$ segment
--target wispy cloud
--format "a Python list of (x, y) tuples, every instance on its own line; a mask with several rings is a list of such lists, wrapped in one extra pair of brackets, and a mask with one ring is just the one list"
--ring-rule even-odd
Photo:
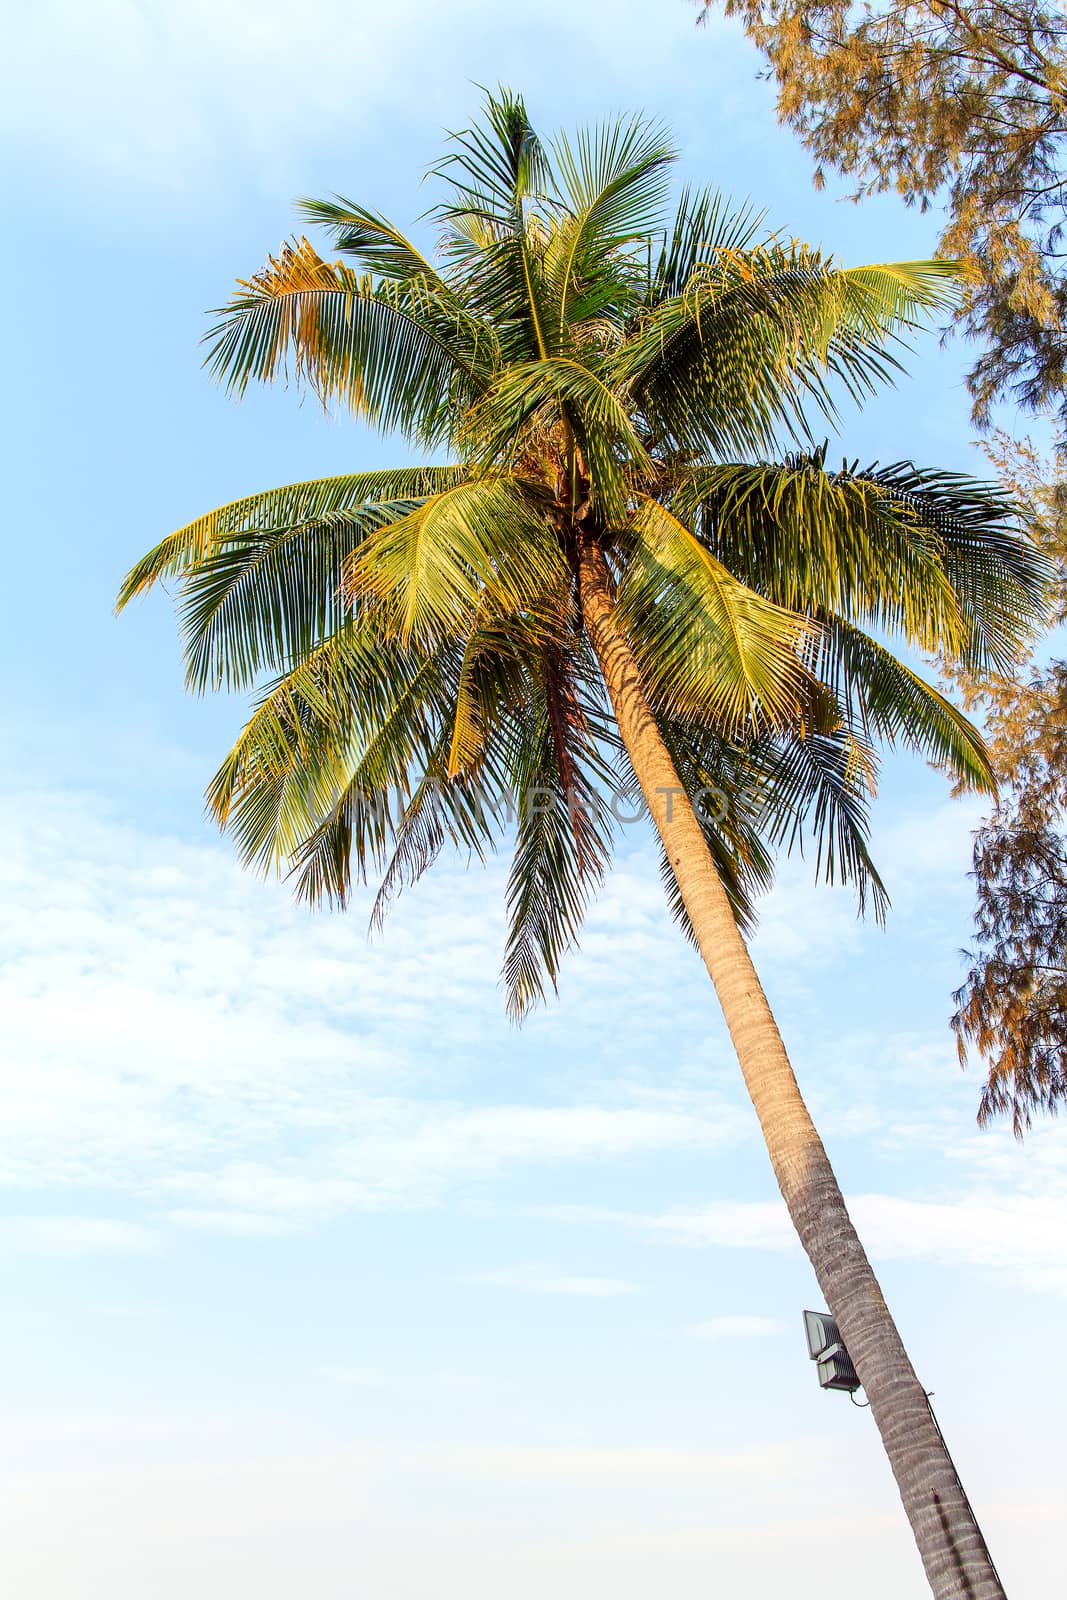
[(385, 1383), (385, 1376), (379, 1369), (366, 1366), (339, 1364), (327, 1364), (320, 1369), (322, 1376), (333, 1382), (344, 1386), (362, 1388), (382, 1388)]
[(780, 1319), (754, 1315), (720, 1315), (694, 1325), (689, 1331), (695, 1337), (706, 1339), (729, 1339), (774, 1338), (785, 1332), (785, 1323)]
[[(612, 1024), (637, 991), (672, 992), (675, 1031), (697, 1038), (709, 1005), (704, 978), (667, 923), (653, 869), (626, 857), (592, 918), (582, 958), (585, 1007), (569, 1017), (566, 1054), (554, 1040), (551, 1014), (520, 1042), (507, 1028), (493, 976), (500, 952), (502, 875), (496, 866), (475, 885), (448, 864), (398, 916), (384, 942), (367, 946), (356, 918), (311, 918), (293, 907), (284, 886), (265, 886), (241, 874), (223, 850), (156, 837), (110, 820), (85, 797), (38, 796), (0, 809), (7, 849), (0, 863), (0, 1057), (5, 1116), (0, 1185), (29, 1195), (119, 1194), (142, 1209), (139, 1219), (13, 1220), (0, 1240), (9, 1248), (145, 1250), (165, 1227), (269, 1237), (346, 1213), (423, 1208), (530, 1167), (631, 1162), (642, 1155), (710, 1152), (753, 1142), (754, 1127), (738, 1098), (710, 1086), (730, 1065), (723, 1039), (693, 1068), (683, 1055), (672, 1078), (659, 1064), (653, 1017), (620, 1035)], [(1038, 1136), (1024, 1158), (1006, 1137), (960, 1138), (958, 1124), (924, 1110), (902, 1123), (900, 1135), (950, 1155), (954, 1186), (942, 1194), (873, 1191), (852, 1200), (853, 1214), (876, 1257), (952, 1262), (1058, 1288), (1067, 1188), (1062, 1142)], [(609, 1207), (539, 1208), (544, 1218), (625, 1225), (704, 1248), (798, 1249), (781, 1202), (719, 1199), (703, 1206), (631, 1213)], [(921, 1040), (878, 1045), (908, 1101), (928, 1099), (948, 1070)], [(497, 1102), (500, 1062), (524, 1051), (538, 1067), (541, 1101)], [(845, 1040), (841, 1064), (815, 1086), (832, 1101), (852, 1102), (863, 1041)], [(624, 1291), (544, 1272), (538, 1285), (512, 1278), (510, 1286), (581, 1295)], [(617, 1040), (618, 1059), (603, 1062), (603, 1039)], [(851, 1136), (880, 1123), (865, 1112)], [(899, 1138), (892, 1123), (879, 1132), (890, 1145)]]
[[(195, 847), (111, 821), (87, 797), (34, 796), (0, 809), (7, 849), (0, 863), (0, 1087), (6, 1109), (0, 1187), (32, 1193), (116, 1192), (136, 1200), (164, 1225), (241, 1235), (283, 1233), (339, 1214), (435, 1206), (457, 1185), (488, 1184), (525, 1166), (628, 1161), (645, 1153), (719, 1150), (752, 1135), (747, 1119), (709, 1084), (643, 1072), (644, 1040), (631, 1038), (607, 1074), (601, 1048), (591, 1049), (583, 1071), (582, 1038), (599, 1044), (605, 1017), (627, 986), (685, 952), (679, 938), (651, 922), (644, 882), (637, 878), (627, 937), (611, 952), (586, 952), (599, 996), (568, 1037), (580, 1046), (573, 1061), (541, 1046), (537, 1089), (542, 1097), (500, 1102), (500, 1062), (532, 1048), (509, 1030), (494, 976), (501, 952), (502, 873), (496, 868), (478, 883), (447, 864), (390, 926), (386, 940), (367, 945), (359, 918), (312, 917), (294, 907), (285, 885), (265, 885), (241, 873), (223, 848)], [(626, 868), (614, 892), (626, 898)], [(591, 943), (605, 938), (594, 918)]]
[[(292, 6), (279, 0), (183, 0), (178, 7), (163, 0), (39, 0), (12, 13), (6, 32), (0, 113), (22, 145), (40, 146), (113, 178), (177, 187), (229, 163), (293, 168), (295, 152), (328, 138), (335, 151), (356, 130), (374, 134), (377, 143), (391, 114), (451, 126), (459, 97), (474, 98), (468, 84), (519, 71), (527, 87), (546, 74), (510, 15), (486, 10), (475, 0), (456, 0), (445, 10), (427, 0), (400, 0), (389, 6), (354, 4), (349, 0), (304, 0), (296, 26)], [(584, 41), (571, 52), (610, 66), (614, 80), (645, 84), (688, 46), (693, 19), (682, 10), (650, 33), (637, 0), (589, 0), (579, 16), (564, 0), (546, 0), (538, 15), (542, 30), (562, 21)]]
[[(1067, 1268), (1061, 1243), (1067, 1231), (1067, 1191), (1057, 1182), (1049, 1193), (1036, 1195), (971, 1191), (941, 1200), (880, 1193), (846, 1196), (849, 1211), (876, 1265), (879, 1258), (933, 1263), (992, 1272), (1039, 1291), (1067, 1292)], [(578, 1205), (530, 1208), (537, 1217), (575, 1226), (621, 1226), (655, 1234), (692, 1247), (796, 1251), (800, 1248), (782, 1202), (717, 1202), (705, 1207), (644, 1213)]]
[(539, 1264), (523, 1264), (500, 1269), (462, 1275), (456, 1281), (469, 1285), (494, 1287), (538, 1294), (567, 1296), (583, 1298), (612, 1298), (637, 1292), (638, 1285), (627, 1280), (604, 1276), (564, 1274)]
[(168, 1221), (180, 1227), (241, 1237), (274, 1236), (290, 1234), (297, 1229), (298, 1224), (281, 1213), (266, 1211), (250, 1211), (238, 1209), (215, 1209), (173, 1208), (166, 1213)]
[(966, 1266), (991, 1271), (1037, 1290), (1067, 1293), (1067, 1260), (1062, 1243), (1067, 1236), (1067, 1193), (1038, 1196), (986, 1192), (933, 1201), (886, 1194), (870, 1194), (853, 1197), (849, 1205), (862, 1235), (869, 1240), (873, 1253), (887, 1258), (928, 1261), (955, 1267)]
[(678, 1242), (702, 1247), (751, 1248), (772, 1250), (798, 1248), (785, 1206), (777, 1202), (743, 1202), (721, 1201), (699, 1208), (670, 1210), (660, 1213), (640, 1213), (605, 1207), (578, 1205), (554, 1205), (530, 1207), (530, 1214), (541, 1219), (576, 1225), (619, 1225), (668, 1235)]
[(86, 1215), (12, 1215), (0, 1219), (0, 1251), (13, 1251), (45, 1255), (72, 1256), (86, 1254), (141, 1254), (155, 1250), (159, 1242), (158, 1233), (137, 1222), (117, 1218)]

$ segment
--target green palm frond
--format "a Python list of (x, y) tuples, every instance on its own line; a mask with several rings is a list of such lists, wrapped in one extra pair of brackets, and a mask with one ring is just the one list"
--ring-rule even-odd
[(413, 886), (436, 861), (445, 845), (466, 849), (469, 858), (483, 859), (498, 846), (508, 812), (506, 792), (488, 789), (484, 773), (473, 783), (460, 778), (447, 779), (435, 770), (419, 779), (396, 822), (390, 858), (378, 886), (370, 918), (371, 929), (380, 931), (390, 906), (404, 889)]
[[(875, 484), (888, 498), (902, 523), (911, 520), (940, 545), (940, 559), (955, 594), (965, 633), (965, 647), (958, 655), (972, 672), (1011, 672), (1032, 635), (1035, 621), (1047, 615), (1049, 591), (1055, 567), (1028, 538), (1020, 537), (1020, 512), (998, 484), (979, 481), (962, 474), (919, 468), (906, 460), (882, 468), (876, 464), (861, 474), (852, 468), (854, 478)], [(947, 639), (940, 648), (951, 654)]]
[(468, 264), (463, 286), (465, 298), (475, 316), (499, 330), (501, 359), (494, 370), (498, 373), (515, 361), (543, 359), (559, 353), (558, 314), (544, 270), (545, 238), (534, 229), (511, 230), (484, 246)]
[[(366, 882), (369, 867), (382, 874), (371, 914), (371, 927), (379, 928), (390, 905), (402, 889), (417, 882), (447, 843), (481, 859), (497, 844), (513, 812), (509, 767), (496, 734), (502, 719), (513, 718), (529, 701), (526, 662), (543, 651), (543, 635), (532, 619), (508, 619), (476, 630), (464, 645), (449, 646), (416, 688), (430, 691), (430, 713), (419, 725), (415, 744), (400, 746), (401, 761), (407, 761), (402, 779), (381, 763), (383, 754), (389, 759), (415, 697), (402, 695), (331, 811), (292, 855), (298, 895), (313, 904), (325, 898), (343, 907), (354, 875)], [(461, 765), (453, 762), (457, 730), (467, 717), (477, 724)], [(372, 805), (375, 832), (368, 836), (366, 815)]]
[(396, 281), (358, 274), (343, 264), (324, 261), (307, 240), (290, 241), (255, 277), (240, 284), (228, 307), (219, 312), (205, 362), (232, 393), (242, 393), (251, 380), (269, 382), (292, 371), (297, 383), (306, 383), (326, 403), (337, 398), (383, 431), (397, 430), (413, 441), (433, 445), (446, 436), (452, 407), (480, 393), (494, 357), (492, 333), (460, 310), (452, 297), (442, 306), (431, 280)]
[(937, 690), (871, 636), (841, 618), (823, 618), (815, 670), (820, 681), (826, 683), (839, 700), (850, 722), (869, 739), (909, 748), (947, 772), (963, 787), (989, 793), (995, 792), (995, 781), (984, 741), (965, 715)]
[(944, 561), (944, 544), (932, 515), (926, 515), (919, 496), (907, 498), (875, 472), (827, 474), (820, 452), (782, 465), (720, 465), (681, 475), (672, 505), (732, 573), (785, 608), (806, 613), (830, 612), (848, 615), (858, 622), (901, 633), (908, 642), (927, 651), (962, 651), (967, 633), (959, 599)]
[(650, 268), (645, 300), (646, 309), (682, 293), (698, 270), (711, 262), (719, 251), (736, 252), (751, 248), (765, 216), (748, 205), (735, 210), (728, 198), (712, 188), (692, 189), (687, 185), (681, 193), (672, 225), (664, 233), (658, 256)]
[(868, 340), (874, 343), (890, 338), (903, 329), (915, 328), (931, 315), (950, 312), (960, 301), (962, 269), (959, 263), (949, 259), (928, 259), (915, 261), (886, 263), (838, 269), (834, 274), (841, 299), (841, 308), (826, 327), (828, 349), (838, 340)]
[(494, 745), (499, 742), (501, 727), (513, 728), (523, 718), (529, 699), (529, 676), (541, 671), (545, 653), (556, 637), (557, 619), (547, 610), (500, 614), (495, 611), (491, 597), (483, 594), (473, 627), (462, 646), (453, 678), (453, 704), (445, 770), (450, 779), (482, 772)]
[(324, 902), (345, 910), (355, 881), (366, 882), (372, 869), (382, 874), (370, 917), (370, 928), (380, 929), (389, 906), (403, 888), (413, 885), (431, 867), (447, 844), (466, 849), (481, 860), (500, 840), (499, 818), (507, 815), (503, 799), (487, 803), (484, 788), (446, 782), (436, 771), (415, 780), (408, 792), (368, 792), (355, 777), (332, 809), (292, 854), (290, 872), (297, 898), (315, 908)]
[(791, 738), (770, 740), (746, 752), (747, 778), (757, 810), (754, 824), (767, 844), (790, 853), (796, 848), (803, 854), (810, 839), (814, 851), (816, 876), (828, 883), (850, 884), (855, 887), (860, 915), (870, 899), (877, 920), (883, 923), (890, 899), (869, 851), (869, 812), (875, 766), (874, 750), (843, 723), (836, 731), (812, 731)]
[(559, 590), (567, 575), (556, 538), (514, 479), (489, 478), (446, 489), (395, 520), (378, 528), (364, 542), (350, 565), (348, 592), (373, 604), (384, 632), (408, 643), (416, 638), (424, 645), (452, 637), (471, 624), (483, 596), (489, 596), (498, 614), (533, 609)]
[(621, 616), (631, 637), (649, 690), (656, 703), (674, 714), (692, 714), (733, 729), (792, 721), (807, 675), (800, 653), (814, 631), (812, 623), (743, 585), (676, 516), (655, 500), (644, 498), (630, 525), (635, 542), (619, 597)]
[(489, 464), (522, 445), (524, 433), (539, 420), (544, 425), (558, 425), (562, 417), (572, 432), (589, 468), (592, 499), (608, 522), (625, 520), (627, 491), (624, 461), (633, 475), (647, 474), (653, 467), (624, 400), (607, 385), (597, 371), (577, 359), (560, 357), (512, 364), (468, 414), (464, 426), (463, 444)]
[(428, 764), (447, 713), (446, 664), (444, 657), (409, 651), (351, 623), (314, 650), (306, 660), (266, 688), (242, 734), (208, 788), (208, 804), (217, 821), (233, 834), (243, 860), (264, 870), (286, 871), (323, 823), (347, 806), (359, 875), (384, 864), (390, 837), (390, 803), (410, 790), (412, 772)]
[(380, 927), (389, 906), (403, 888), (417, 882), (447, 842), (481, 859), (499, 842), (507, 826), (516, 820), (515, 793), (529, 736), (528, 713), (543, 678), (548, 640), (542, 619), (529, 616), (497, 618), (487, 607), (488, 619), (479, 622), (453, 656), (448, 678), (449, 708), (433, 757), (405, 803), (395, 834), (393, 852), (378, 889), (371, 917), (372, 927)]
[(720, 458), (774, 450), (779, 433), (810, 435), (804, 403), (812, 400), (824, 418), (837, 420), (836, 385), (860, 402), (900, 369), (893, 348), (921, 316), (935, 313), (954, 301), (958, 271), (951, 262), (918, 262), (857, 269), (839, 269), (807, 246), (773, 244), (757, 249), (719, 249), (708, 264), (694, 273), (682, 291), (651, 308), (617, 357), (618, 376), (628, 382), (655, 435), (676, 448)]
[(599, 749), (583, 704), (579, 653), (560, 649), (547, 654), (539, 681), (531, 683), (531, 701), (520, 737), (516, 739), (512, 781), (517, 814), (515, 849), (507, 889), (508, 933), (504, 966), (509, 1012), (519, 1019), (556, 983), (562, 955), (575, 945), (589, 896), (602, 878), (611, 856), (612, 816), (605, 798), (611, 771)]
[[(611, 260), (622, 248), (642, 244), (658, 224), (669, 189), (669, 170), (677, 155), (663, 128), (638, 117), (613, 121), (591, 130), (581, 130), (573, 142), (561, 134), (553, 143), (554, 166), (563, 203), (562, 217), (553, 242), (549, 272), (558, 317), (560, 345), (565, 346), (568, 330), (611, 307), (618, 317), (619, 270)], [(635, 267), (643, 270), (642, 251), (634, 257)], [(641, 280), (635, 276), (635, 294)]]
[[(741, 929), (752, 933), (756, 925), (756, 901), (774, 879), (774, 852), (814, 849), (816, 876), (827, 882), (853, 885), (861, 915), (870, 901), (879, 922), (884, 918), (889, 898), (869, 852), (869, 809), (876, 771), (876, 757), (868, 741), (836, 714), (824, 724), (732, 741), (713, 728), (661, 716), (660, 727), (682, 783), (693, 802)], [(689, 929), (679, 896), (670, 897), (675, 917)]]
[(117, 601), (119, 609), (160, 582), (184, 576), (214, 556), (227, 541), (245, 537), (266, 539), (290, 530), (324, 521), (334, 514), (351, 512), (374, 502), (421, 498), (452, 485), (467, 475), (463, 468), (426, 466), (355, 473), (297, 483), (245, 496), (199, 517), (163, 539), (132, 568), (123, 581)]
[(415, 281), (430, 288), (448, 302), (454, 297), (454, 292), (433, 266), (410, 240), (387, 219), (349, 199), (337, 195), (331, 200), (305, 198), (297, 203), (296, 211), (303, 221), (326, 227), (336, 249), (355, 258), (364, 271), (379, 277), (405, 282)]
[(825, 472), (825, 447), (781, 465), (721, 465), (679, 474), (672, 504), (733, 573), (786, 607), (807, 612), (835, 612), (859, 623), (896, 633), (919, 649), (964, 660), (972, 670), (1010, 669), (1040, 609), (1052, 569), (1036, 548), (1018, 534), (1017, 513), (1000, 488), (958, 474), (924, 471), (907, 462)]
[(351, 511), (336, 511), (290, 530), (263, 533), (257, 530), (231, 538), (184, 579), (178, 610), (189, 689), (249, 688), (263, 671), (282, 671), (342, 626), (351, 609), (342, 584), (346, 565), (372, 529), (408, 510), (411, 502), (377, 503)]
[(342, 624), (349, 608), (342, 592), (346, 564), (370, 531), (463, 479), (463, 468), (418, 467), (357, 474), (299, 484), (245, 497), (194, 521), (162, 541), (126, 578), (117, 602), (120, 608), (159, 581), (175, 576), (180, 582), (179, 618), (190, 689), (249, 686), (260, 672), (282, 670)]
[(496, 229), (512, 230), (521, 226), (523, 202), (530, 198), (537, 200), (552, 194), (554, 188), (548, 154), (529, 118), (522, 97), (502, 87), (484, 101), (484, 124), (449, 134), (450, 152), (430, 170), (447, 180), (451, 190), (450, 200), (435, 213), (441, 217), (477, 215)]

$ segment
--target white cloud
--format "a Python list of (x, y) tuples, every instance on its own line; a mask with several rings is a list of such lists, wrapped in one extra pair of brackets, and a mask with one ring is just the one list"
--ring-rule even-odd
[(577, 1225), (594, 1224), (620, 1225), (667, 1234), (678, 1242), (700, 1247), (752, 1248), (773, 1250), (799, 1248), (784, 1206), (779, 1202), (744, 1202), (722, 1201), (704, 1207), (672, 1210), (662, 1213), (638, 1213), (609, 1208), (578, 1205), (550, 1205), (530, 1208), (530, 1214), (542, 1219)]
[[(435, 1206), (457, 1191), (470, 1203), (524, 1167), (586, 1166), (757, 1144), (701, 968), (668, 924), (652, 865), (627, 854), (590, 921), (580, 960), (583, 1006), (541, 1016), (519, 1040), (507, 1027), (494, 977), (502, 940), (500, 865), (478, 878), (446, 863), (398, 912), (383, 941), (367, 945), (357, 918), (311, 917), (292, 906), (287, 889), (244, 876), (221, 847), (195, 847), (115, 823), (84, 796), (32, 795), (0, 809), (7, 849), (0, 863), (0, 1086), (6, 1109), (0, 1187), (92, 1206), (113, 1195), (142, 1208), (140, 1218), (111, 1232), (88, 1221), (79, 1248), (141, 1248), (164, 1227), (264, 1236), (311, 1226), (336, 1215)], [(1067, 1170), (1061, 1143), (1040, 1130), (1022, 1153), (1005, 1135), (962, 1136), (939, 1083), (950, 1081), (945, 1044), (897, 1035), (874, 1044), (847, 1037), (816, 1086), (854, 1138), (874, 1128), (887, 1148), (930, 1148), (951, 1159), (952, 1186), (941, 1193), (872, 1190), (853, 1202), (860, 1231), (877, 1257), (952, 1262), (1059, 1289)], [(608, 1207), (540, 1209), (555, 1218), (622, 1223), (701, 1247), (797, 1250), (782, 1203), (728, 1199), (636, 1215)], [(863, 1106), (860, 1063), (875, 1060), (879, 1085), (892, 1078), (916, 1115)], [(536, 1066), (538, 1098), (500, 1103), (501, 1064), (514, 1059)], [(637, 992), (671, 996), (673, 1033), (691, 1043), (665, 1071), (660, 1011), (631, 1003)], [(823, 953), (811, 947), (805, 959), (817, 971)]]
[[(1067, 1267), (1062, 1242), (1067, 1235), (1067, 1187), (1037, 1195), (970, 1192), (939, 1200), (879, 1193), (846, 1196), (849, 1212), (876, 1266), (879, 1259), (937, 1263), (956, 1269), (974, 1268), (1014, 1280), (1033, 1290), (1067, 1293)], [(643, 1213), (588, 1206), (543, 1206), (530, 1209), (535, 1216), (568, 1224), (622, 1226), (658, 1234), (690, 1247), (798, 1251), (800, 1247), (782, 1202), (720, 1202), (698, 1208)]]
[(780, 1319), (754, 1315), (719, 1315), (695, 1325), (689, 1331), (695, 1337), (706, 1339), (727, 1339), (774, 1338), (785, 1332), (785, 1323)]
[(167, 1219), (178, 1226), (240, 1237), (275, 1236), (292, 1233), (296, 1226), (292, 1220), (278, 1213), (218, 1209), (174, 1208), (167, 1212)]
[(158, 1235), (140, 1223), (117, 1218), (82, 1215), (11, 1215), (0, 1219), (0, 1250), (46, 1255), (117, 1254), (150, 1252), (158, 1246)]
[(661, 1216), (647, 1219), (646, 1226), (672, 1234), (685, 1242), (696, 1245), (747, 1249), (752, 1248), (773, 1250), (799, 1248), (785, 1208), (780, 1202), (735, 1202), (725, 1201), (698, 1208), (673, 1210)]
[(385, 1382), (384, 1376), (380, 1370), (372, 1367), (337, 1364), (327, 1364), (320, 1369), (322, 1376), (342, 1386), (365, 1388), (382, 1388)]
[[(288, 889), (243, 875), (222, 847), (194, 847), (123, 826), (98, 813), (90, 798), (34, 795), (0, 809), (8, 849), (0, 863), (0, 1086), (6, 1112), (0, 1186), (29, 1193), (108, 1191), (138, 1200), (171, 1226), (237, 1234), (282, 1233), (338, 1214), (436, 1205), (456, 1185), (486, 1184), (526, 1165), (624, 1161), (646, 1152), (716, 1150), (751, 1134), (748, 1119), (716, 1091), (640, 1070), (646, 1043), (635, 1035), (608, 1074), (602, 1048), (588, 1050), (589, 1071), (573, 1072), (557, 1050), (541, 1051), (540, 1103), (521, 1099), (500, 1103), (502, 1062), (519, 1049), (494, 979), (502, 945), (500, 868), (479, 879), (447, 865), (398, 911), (383, 940), (367, 945), (358, 909), (346, 919), (307, 915), (292, 904)], [(680, 939), (661, 939), (635, 939), (589, 954), (599, 998), (569, 1034), (600, 1045), (605, 1014), (636, 979), (685, 958)], [(637, 930), (650, 914), (638, 892), (632, 919)], [(590, 943), (607, 945), (604, 921), (593, 920)], [(541, 1038), (551, 1037), (552, 1016), (541, 1018)]]
[(873, 1255), (893, 1259), (930, 1261), (953, 1267), (971, 1266), (1016, 1279), (1034, 1290), (1067, 1293), (1067, 1258), (1063, 1249), (1067, 1231), (1067, 1193), (1042, 1196), (972, 1194), (948, 1201), (930, 1201), (883, 1194), (859, 1195), (848, 1202), (861, 1236), (868, 1241)]
[[(478, 0), (456, 0), (445, 10), (427, 0), (397, 0), (388, 7), (344, 0), (304, 0), (297, 19), (287, 0), (142, 0), (38, 0), (13, 12), (7, 23), (0, 103), (7, 128), (27, 144), (118, 178), (171, 187), (209, 178), (213, 169), (237, 162), (263, 170), (292, 169), (297, 151), (315, 143), (344, 148), (345, 134), (365, 130), (379, 147), (393, 115), (452, 126), (458, 106), (473, 100), (472, 82), (491, 83), (518, 71), (527, 84), (550, 77), (545, 62), (530, 53), (520, 17), (485, 10)], [(637, 0), (588, 0), (580, 16), (563, 0), (545, 0), (537, 22), (545, 40), (561, 22), (568, 28), (571, 52), (637, 87), (688, 49), (693, 21), (683, 10), (650, 33)]]
[(524, 1264), (506, 1268), (462, 1275), (457, 1281), (470, 1285), (496, 1287), (540, 1294), (588, 1298), (612, 1298), (637, 1292), (637, 1285), (629, 1281), (606, 1276), (584, 1276), (563, 1274), (538, 1264)]
[[(834, 1433), (758, 1441), (734, 1447), (413, 1442), (281, 1442), (253, 1451), (214, 1439), (198, 1454), (94, 1464), (92, 1472), (54, 1465), (46, 1471), (11, 1465), (0, 1510), (6, 1569), (16, 1590), (40, 1600), (65, 1600), (74, 1593), (152, 1594), (155, 1600), (248, 1591), (275, 1600), (306, 1592), (310, 1574), (318, 1600), (348, 1598), (356, 1569), (368, 1591), (413, 1600), (438, 1592), (485, 1600), (504, 1592), (518, 1600), (608, 1593), (629, 1600), (660, 1592), (692, 1600), (709, 1593), (789, 1594), (799, 1600), (851, 1600), (861, 1570), (866, 1600), (886, 1600), (917, 1591), (922, 1579), (905, 1520), (892, 1502), (892, 1482), (858, 1417)], [(1016, 1592), (1057, 1593), (1065, 1562), (1057, 1535), (1054, 1452), (1041, 1448), (1022, 1457), (1008, 1484), (1002, 1469), (991, 1473), (982, 1506), (997, 1531), (997, 1551)], [(63, 1509), (63, 1540), (53, 1539), (57, 1504)]]
[[(384, 97), (380, 86), (396, 74), (394, 58), (404, 27), (424, 25), (433, 8), (408, 0), (385, 11), (340, 0), (311, 0), (302, 7), (298, 25), (282, 0), (184, 0), (178, 7), (155, 0), (96, 0), (89, 6), (74, 0), (39, 0), (13, 20), (7, 39), (5, 97), (9, 119), (24, 118), (24, 135), (43, 143), (66, 141), (72, 127), (81, 124), (84, 139), (69, 154), (122, 175), (155, 175), (157, 181), (173, 182), (206, 165), (227, 146), (262, 157), (284, 149), (285, 138), (317, 107), (319, 118), (350, 123), (371, 116)], [(359, 72), (356, 63), (371, 61), (374, 68)], [(359, 89), (354, 91), (353, 70), (358, 71)]]

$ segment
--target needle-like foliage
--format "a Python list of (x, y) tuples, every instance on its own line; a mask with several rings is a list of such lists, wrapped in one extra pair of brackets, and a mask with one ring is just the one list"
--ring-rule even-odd
[(515, 94), (490, 95), (480, 124), (454, 135), (438, 167), (437, 249), (424, 250), (387, 219), (347, 198), (301, 202), (302, 221), (322, 227), (343, 259), (330, 261), (298, 237), (240, 286), (210, 333), (208, 365), (232, 391), (283, 376), (443, 462), (298, 484), (237, 500), (167, 537), (128, 574), (119, 603), (172, 578), (191, 688), (256, 689), (253, 714), (209, 789), (209, 804), (248, 862), (293, 872), (301, 896), (344, 904), (354, 880), (380, 879), (375, 917), (450, 844), (479, 857), (513, 838), (504, 980), (516, 1015), (552, 984), (639, 787), (615, 727), (578, 596), (578, 541), (594, 539), (608, 561), (621, 624), (681, 783), (691, 796), (739, 923), (748, 928), (778, 850), (811, 841), (820, 872), (852, 883), (881, 912), (887, 898), (866, 846), (879, 743), (901, 741), (977, 788), (992, 782), (982, 742), (963, 716), (891, 651), (891, 639), (977, 665), (1010, 662), (1040, 609), (1046, 573), (1002, 497), (983, 484), (906, 465), (829, 470), (815, 434), (894, 375), (909, 333), (955, 300), (956, 271), (947, 261), (844, 267), (703, 189), (670, 204), (671, 142), (662, 128), (634, 117), (544, 142)]

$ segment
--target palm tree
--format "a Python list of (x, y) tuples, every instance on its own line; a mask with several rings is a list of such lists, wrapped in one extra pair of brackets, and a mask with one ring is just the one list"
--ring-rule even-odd
[(866, 847), (878, 741), (901, 741), (977, 789), (992, 785), (982, 741), (959, 712), (874, 635), (983, 666), (1009, 662), (1039, 608), (1044, 572), (995, 492), (965, 479), (909, 466), (829, 469), (808, 425), (891, 378), (903, 334), (954, 300), (954, 268), (943, 261), (845, 269), (704, 191), (686, 191), (665, 221), (672, 149), (662, 129), (634, 118), (543, 145), (518, 98), (504, 90), (488, 99), (482, 124), (453, 136), (435, 175), (445, 185), (433, 262), (386, 219), (346, 199), (302, 203), (304, 219), (325, 226), (347, 261), (325, 261), (304, 238), (289, 243), (218, 313), (208, 361), (233, 392), (284, 373), (412, 445), (424, 463), (274, 488), (209, 513), (166, 539), (128, 574), (119, 602), (174, 577), (191, 688), (259, 689), (251, 717), (209, 788), (209, 804), (248, 862), (293, 872), (301, 896), (343, 904), (354, 880), (381, 875), (375, 916), (450, 843), (481, 857), (515, 830), (504, 977), (516, 1016), (546, 991), (611, 855), (614, 795), (642, 796), (660, 839), (667, 893), (714, 983), (785, 1203), (865, 1387), (935, 1596), (1000, 1597), (1000, 1583), (800, 1092), (744, 939), (778, 847), (813, 837), (826, 876), (850, 879), (882, 911), (886, 897)]

